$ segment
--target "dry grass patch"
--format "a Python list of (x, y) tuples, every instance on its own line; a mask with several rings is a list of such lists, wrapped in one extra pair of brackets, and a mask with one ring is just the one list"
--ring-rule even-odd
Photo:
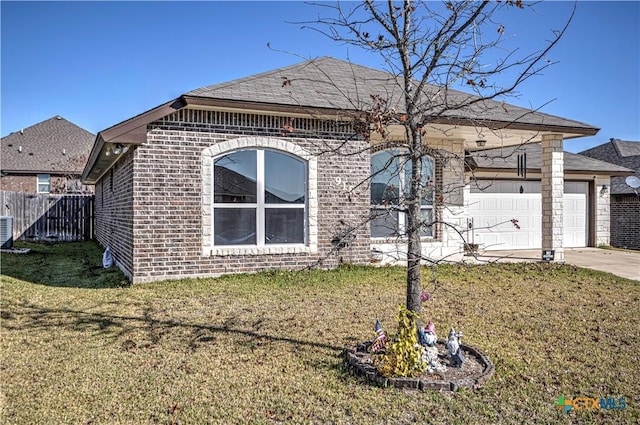
[[(68, 424), (221, 423), (515, 423), (637, 423), (640, 417), (636, 399), (640, 393), (639, 359), (640, 333), (638, 306), (640, 283), (602, 273), (569, 267), (538, 264), (441, 267), (438, 271), (440, 286), (425, 307), (425, 319), (432, 319), (442, 337), (452, 325), (466, 333), (462, 341), (481, 348), (496, 364), (496, 374), (482, 390), (446, 394), (375, 388), (343, 367), (343, 348), (373, 337), (373, 323), (378, 316), (389, 332), (393, 330), (397, 304), (404, 301), (404, 274), (401, 268), (344, 267), (333, 271), (276, 272), (118, 287), (122, 277), (111, 271), (93, 270), (98, 275), (65, 287), (56, 276), (52, 285), (43, 278), (29, 278), (26, 270), (35, 266), (28, 255), (6, 262), (3, 254), (1, 350), (2, 422), (18, 424), (45, 423)], [(553, 406), (558, 397), (626, 397), (626, 410), (562, 413)], [(100, 264), (99, 250), (86, 245), (82, 252), (91, 252), (92, 263)], [(40, 262), (54, 256), (36, 252)], [(64, 244), (49, 249), (65, 251)], [(425, 279), (431, 279), (431, 272), (425, 269)], [(101, 289), (94, 288), (101, 278)]]

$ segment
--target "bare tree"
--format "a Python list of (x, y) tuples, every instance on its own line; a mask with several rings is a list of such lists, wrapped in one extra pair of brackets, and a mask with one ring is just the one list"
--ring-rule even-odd
[(83, 167), (86, 163), (88, 158), (88, 154), (78, 154), (58, 161), (52, 164), (52, 169), (57, 171), (56, 175), (51, 177), (51, 185), (50, 192), (54, 194), (87, 193), (92, 192), (89, 186), (82, 184), (81, 180)]
[[(400, 159), (408, 165), (410, 173), (401, 201), (393, 200), (395, 207), (406, 214), (407, 220), (404, 236), (407, 242), (406, 307), (420, 315), (421, 309), (421, 265), (423, 261), (421, 235), (421, 228), (433, 225), (436, 218), (427, 223), (420, 212), (425, 196), (435, 196), (433, 184), (423, 178), (423, 161), (426, 155), (432, 155), (439, 150), (431, 148), (426, 141), (427, 126), (434, 123), (456, 125), (462, 119), (474, 119), (477, 127), (487, 130), (483, 122), (490, 112), (487, 102), (500, 101), (507, 95), (512, 95), (520, 85), (552, 64), (547, 58), (547, 54), (563, 35), (573, 15), (569, 16), (564, 28), (553, 32), (550, 40), (539, 51), (524, 53), (502, 47), (506, 24), (499, 21), (507, 16), (504, 12), (510, 9), (517, 11), (533, 8), (519, 0), (471, 2), (467, 1), (445, 1), (440, 4), (425, 1), (381, 2), (367, 0), (361, 3), (335, 4), (320, 3), (315, 5), (329, 12), (330, 18), (319, 17), (317, 21), (305, 23), (308, 27), (324, 34), (335, 42), (358, 47), (379, 55), (383, 58), (386, 68), (395, 78), (401, 99), (399, 103), (371, 94), (372, 102), (359, 118), (366, 124), (364, 131), (378, 133), (384, 140), (390, 126), (399, 126), (404, 129), (406, 141), (401, 145), (405, 152)], [(466, 87), (469, 95), (453, 89)], [(491, 102), (494, 109), (496, 102)]]

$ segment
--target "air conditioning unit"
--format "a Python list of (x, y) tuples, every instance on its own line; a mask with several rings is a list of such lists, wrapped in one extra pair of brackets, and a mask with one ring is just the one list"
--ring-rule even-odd
[(2, 249), (11, 249), (13, 246), (13, 232), (12, 228), (13, 218), (12, 216), (0, 216), (0, 240)]

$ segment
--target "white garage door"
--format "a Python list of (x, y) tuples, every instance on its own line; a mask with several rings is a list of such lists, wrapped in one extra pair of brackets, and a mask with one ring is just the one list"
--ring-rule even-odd
[[(485, 184), (479, 182), (480, 187), (487, 187), (483, 190), (474, 187), (471, 191), (469, 209), (470, 218), (473, 222), (473, 230), (468, 233), (469, 242), (479, 244), (484, 250), (525, 249), (540, 249), (542, 244), (541, 237), (541, 199), (540, 182), (522, 181), (492, 181)], [(565, 182), (564, 206), (563, 247), (587, 247), (588, 208), (588, 182)], [(517, 219), (517, 225), (513, 223)]]

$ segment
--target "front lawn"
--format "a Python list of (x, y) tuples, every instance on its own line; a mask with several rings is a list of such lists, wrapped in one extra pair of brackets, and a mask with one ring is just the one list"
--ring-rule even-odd
[[(94, 243), (29, 246), (35, 250), (27, 255), (2, 254), (2, 301), (0, 422), (10, 424), (137, 424), (272, 423), (436, 423), (459, 424), (519, 423), (638, 423), (640, 387), (640, 283), (604, 273), (547, 264), (521, 264), (441, 267), (438, 271), (439, 286), (425, 306), (424, 318), (434, 320), (439, 337), (445, 337), (451, 325), (464, 332), (463, 342), (478, 347), (494, 361), (496, 372), (483, 389), (444, 393), (375, 388), (343, 366), (343, 349), (373, 337), (374, 319), (379, 318), (389, 333), (395, 332), (394, 319), (398, 304), (404, 302), (404, 271), (400, 268), (343, 267), (334, 271), (280, 272), (229, 276), (217, 279), (196, 279), (126, 286), (119, 271), (101, 269), (101, 251)], [(572, 410), (566, 413), (554, 406), (560, 396), (625, 399), (626, 409)], [(424, 269), (425, 283), (432, 278), (431, 270)], [(63, 266), (71, 273), (65, 281)]]

